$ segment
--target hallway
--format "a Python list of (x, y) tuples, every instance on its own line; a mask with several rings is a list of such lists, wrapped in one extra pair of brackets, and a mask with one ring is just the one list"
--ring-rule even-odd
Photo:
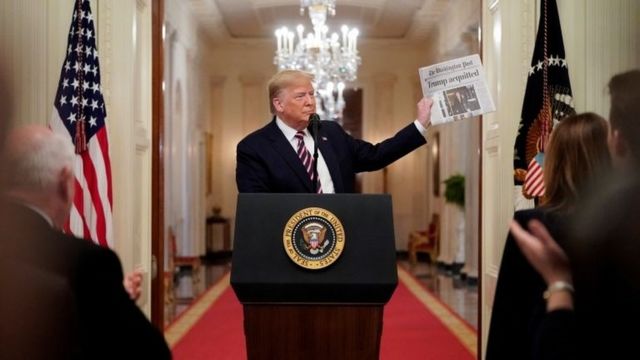
[[(478, 320), (478, 288), (476, 284), (470, 284), (459, 275), (421, 260), (412, 270), (404, 256), (399, 255), (398, 263), (419, 281), (423, 286), (447, 306), (469, 325), (477, 330)], [(184, 267), (176, 274), (176, 281), (178, 285), (174, 290), (174, 302), (168, 306), (165, 312), (165, 328), (188, 309), (205, 291), (221, 279), (223, 275), (230, 271), (230, 255), (213, 258), (205, 259), (197, 274), (199, 278), (194, 287), (191, 269)]]

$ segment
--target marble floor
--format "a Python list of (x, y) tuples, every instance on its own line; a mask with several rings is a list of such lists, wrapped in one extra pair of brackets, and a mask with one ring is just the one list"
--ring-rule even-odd
[[(425, 261), (420, 261), (412, 268), (403, 256), (399, 256), (398, 263), (406, 269), (420, 281), (424, 286), (464, 320), (472, 327), (477, 330), (478, 324), (478, 286), (466, 280), (461, 275), (429, 263)], [(230, 256), (223, 256), (203, 260), (202, 264), (197, 271), (197, 281), (193, 282), (193, 271), (189, 268), (179, 268), (173, 277), (174, 288), (172, 301), (168, 304), (165, 310), (165, 324), (168, 325), (193, 303), (207, 288), (216, 283), (224, 273), (230, 270)]]
[(416, 266), (411, 267), (407, 261), (400, 258), (397, 262), (406, 269), (415, 277), (431, 292), (477, 331), (478, 327), (478, 309), (479, 289), (477, 285), (477, 281), (470, 281), (460, 274), (429, 263), (420, 261)]

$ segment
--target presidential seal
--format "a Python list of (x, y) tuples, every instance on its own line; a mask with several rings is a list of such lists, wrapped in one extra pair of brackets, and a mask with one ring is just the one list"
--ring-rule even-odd
[(343, 227), (339, 219), (332, 213), (325, 209), (316, 207), (309, 207), (301, 210), (295, 213), (287, 222), (283, 233), (283, 242), (285, 251), (292, 261), (305, 268), (315, 270), (324, 268), (334, 263), (340, 256), (344, 248), (345, 236)]

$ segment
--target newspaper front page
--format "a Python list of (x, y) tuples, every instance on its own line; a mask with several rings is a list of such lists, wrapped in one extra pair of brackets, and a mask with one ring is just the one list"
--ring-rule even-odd
[(419, 69), (419, 74), (424, 97), (432, 97), (434, 103), (432, 110), (431, 124), (436, 125), (468, 118), (495, 111), (495, 106), (487, 85), (483, 68), (478, 54), (475, 54), (424, 67)]

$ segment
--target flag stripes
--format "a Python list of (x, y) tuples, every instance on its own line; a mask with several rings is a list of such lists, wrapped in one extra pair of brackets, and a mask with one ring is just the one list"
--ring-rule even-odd
[(108, 136), (106, 126), (107, 115), (103, 96), (101, 91), (99, 62), (95, 36), (95, 29), (89, 0), (76, 0), (68, 38), (67, 52), (62, 67), (52, 115), (49, 125), (53, 131), (67, 136), (76, 148), (76, 155), (74, 169), (76, 193), (65, 230), (79, 237), (87, 238), (103, 246), (113, 247), (112, 214), (112, 183)]

